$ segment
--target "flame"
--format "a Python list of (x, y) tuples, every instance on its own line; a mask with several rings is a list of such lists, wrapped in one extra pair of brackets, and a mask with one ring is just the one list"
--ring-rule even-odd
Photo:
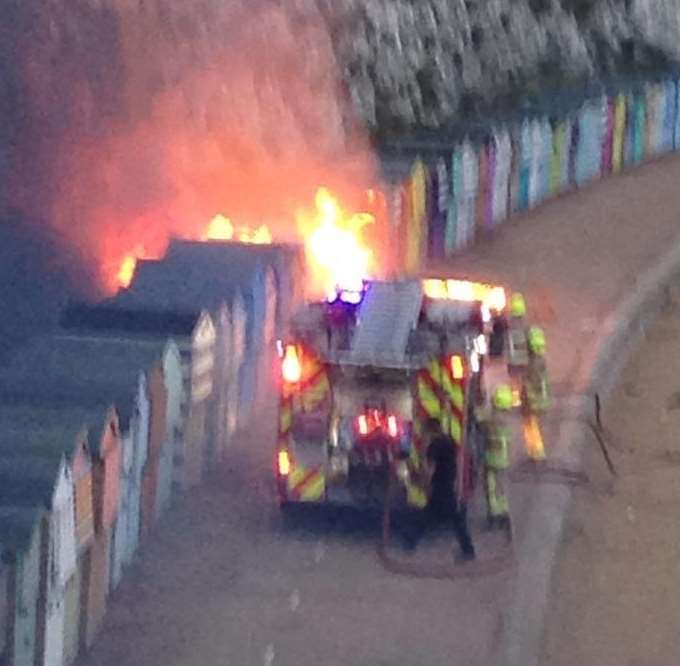
[(232, 240), (236, 237), (239, 242), (251, 244), (271, 244), (273, 240), (272, 233), (266, 225), (261, 225), (255, 229), (248, 226), (240, 226), (236, 229), (230, 219), (218, 213), (211, 221), (202, 240), (220, 240), (225, 241)]
[(132, 254), (125, 255), (125, 257), (117, 274), (117, 281), (121, 287), (128, 287), (130, 284), (136, 268), (137, 258)]
[(229, 219), (220, 214), (218, 214), (213, 218), (208, 227), (204, 240), (232, 240), (234, 235), (234, 229), (233, 225)]
[(258, 244), (271, 244), (273, 239), (270, 231), (266, 225), (261, 225), (255, 229), (251, 229), (247, 227), (240, 227), (238, 231), (238, 240), (243, 243)]
[[(362, 291), (364, 280), (372, 276), (376, 261), (374, 253), (362, 237), (365, 226), (375, 224), (374, 215), (367, 213), (349, 213), (344, 210), (335, 196), (324, 186), (316, 191), (314, 211), (302, 211), (297, 214), (297, 227), (304, 241), (308, 265), (315, 279), (316, 291), (322, 290), (324, 296), (335, 295), (337, 289), (353, 292)], [(257, 227), (243, 225), (235, 226), (231, 219), (218, 213), (212, 219), (201, 236), (201, 240), (233, 241), (249, 244), (272, 244), (273, 238), (271, 230), (264, 224)], [(143, 247), (139, 246), (123, 257), (115, 277), (118, 287), (128, 287), (133, 279), (138, 259), (150, 258)], [(369, 191), (369, 200), (375, 197), (374, 191)]]
[(322, 187), (317, 190), (315, 199), (316, 209), (313, 213), (301, 212), (297, 215), (298, 228), (305, 241), (305, 248), (309, 267), (325, 295), (333, 295), (337, 289), (352, 291), (361, 291), (364, 280), (370, 278), (375, 262), (374, 252), (363, 243), (362, 232), (364, 227), (375, 222), (374, 216), (366, 213), (346, 213), (327, 188)]
[(125, 255), (120, 264), (120, 266), (116, 275), (116, 281), (119, 287), (128, 288), (134, 276), (138, 260), (140, 259), (149, 258), (143, 246), (138, 245), (130, 252)]

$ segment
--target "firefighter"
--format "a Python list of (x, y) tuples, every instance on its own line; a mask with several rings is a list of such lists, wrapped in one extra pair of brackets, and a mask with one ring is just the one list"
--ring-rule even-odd
[(519, 293), (513, 293), (510, 300), (507, 339), (507, 368), (510, 379), (512, 395), (512, 406), (519, 406), (523, 380), (529, 361), (528, 340), (527, 335), (526, 304), (523, 295)]
[(455, 530), (463, 560), (471, 560), (475, 558), (475, 550), (469, 531), (467, 521), (467, 507), (457, 503), (456, 485), (457, 473), (456, 444), (452, 438), (443, 433), (440, 422), (436, 419), (428, 419), (424, 425), (424, 433), (428, 441), (427, 450), (427, 477), (428, 499), (426, 507), (416, 514), (412, 528), (406, 536), (406, 550), (415, 550), (419, 542), (427, 531), (438, 525), (450, 524)]
[(484, 436), (484, 451), (483, 456), (486, 493), (488, 522), (491, 529), (502, 528), (510, 529), (509, 503), (505, 491), (505, 471), (510, 467), (510, 448), (511, 432), (507, 417), (513, 405), (513, 399), (511, 387), (505, 384), (497, 387), (494, 392), (491, 405), (476, 411), (476, 418)]
[(518, 328), (522, 330), (526, 329), (527, 311), (526, 304), (524, 296), (520, 292), (516, 292), (511, 295), (509, 307), (509, 328)]
[(524, 378), (522, 391), (523, 391), (522, 409), (524, 438), (526, 451), (530, 459), (534, 461), (541, 461), (545, 459), (545, 453), (540, 424), (540, 415), (546, 412), (549, 408), (551, 403), (545, 355), (546, 342), (544, 333), (542, 329), (534, 326), (528, 330), (529, 363)]
[(532, 414), (539, 414), (545, 412), (550, 407), (549, 385), (545, 359), (546, 341), (544, 332), (541, 328), (534, 326), (529, 329), (528, 336), (529, 361), (524, 380), (525, 410)]

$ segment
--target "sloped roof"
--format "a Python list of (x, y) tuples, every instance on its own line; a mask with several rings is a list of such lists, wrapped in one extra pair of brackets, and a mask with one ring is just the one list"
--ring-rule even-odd
[[(295, 276), (295, 272), (306, 266), (304, 249), (302, 245), (278, 243), (270, 244), (247, 244), (228, 241), (214, 241), (202, 242), (173, 239), (169, 245), (166, 256), (165, 261), (201, 264), (205, 262), (209, 262), (219, 267), (228, 266), (235, 266), (238, 270), (236, 276), (229, 279), (239, 280), (238, 272), (244, 264), (259, 264), (263, 269), (272, 268), (279, 285), (285, 276)], [(242, 292), (248, 291), (241, 285)]]
[(102, 410), (114, 404), (119, 414), (121, 425), (125, 426), (130, 417), (140, 373), (149, 369), (162, 358), (163, 345), (138, 344), (133, 341), (105, 337), (97, 338), (66, 335), (55, 335), (37, 338), (24, 347), (16, 349), (10, 364), (0, 374), (0, 401), (13, 404), (24, 404), (42, 408), (65, 407)]
[(23, 553), (29, 548), (34, 531), (42, 514), (42, 510), (38, 508), (15, 506), (0, 506), (0, 556), (8, 551), (14, 553)]
[(171, 337), (181, 340), (191, 338), (202, 313), (191, 312), (181, 313), (151, 310), (142, 306), (125, 306), (120, 295), (100, 304), (94, 305), (75, 303), (68, 306), (61, 316), (60, 323), (65, 330), (70, 331), (90, 332), (113, 336), (118, 335), (130, 339), (166, 338)]
[(257, 254), (244, 251), (242, 244), (232, 243), (178, 242), (171, 246), (171, 250), (162, 261), (139, 261), (131, 286), (116, 297), (115, 302), (120, 306), (128, 308), (145, 308), (182, 313), (195, 313), (203, 309), (215, 311), (224, 303), (231, 304), (239, 291), (247, 304), (251, 302), (258, 284), (262, 284), (262, 273), (267, 265)]
[(0, 506), (43, 507), (50, 509), (61, 462), (61, 458), (27, 456), (17, 457), (0, 457)]
[(87, 435), (89, 428), (95, 437), (100, 433), (106, 413), (104, 410), (88, 410), (77, 408), (64, 409), (62, 406), (53, 408), (37, 408), (31, 404), (11, 405), (3, 404), (0, 408), (0, 458), (16, 458), (28, 456), (41, 457), (59, 461), (64, 454), (69, 460), (75, 449), (76, 442)]
[(206, 260), (217, 262), (221, 264), (237, 264), (245, 262), (258, 262), (264, 266), (280, 267), (284, 265), (289, 265), (296, 260), (304, 258), (304, 249), (302, 245), (281, 243), (263, 244), (248, 244), (229, 241), (214, 240), (202, 242), (179, 239), (171, 239), (164, 261), (197, 262)]

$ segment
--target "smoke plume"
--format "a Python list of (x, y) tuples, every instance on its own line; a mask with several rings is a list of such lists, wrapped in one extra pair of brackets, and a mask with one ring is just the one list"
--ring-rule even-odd
[(162, 254), (169, 234), (199, 239), (211, 217), (220, 212), (245, 225), (269, 224), (276, 236), (290, 237), (294, 232), (294, 210), (311, 203), (317, 186), (326, 185), (342, 193), (372, 176), (373, 165), (339, 82), (329, 34), (314, 3), (265, 0), (138, 0), (0, 0), (2, 87), (0, 147), (5, 146), (3, 201), (41, 232), (43, 219), (79, 260), (94, 265), (100, 292), (110, 291), (122, 259), (130, 250), (151, 256)]

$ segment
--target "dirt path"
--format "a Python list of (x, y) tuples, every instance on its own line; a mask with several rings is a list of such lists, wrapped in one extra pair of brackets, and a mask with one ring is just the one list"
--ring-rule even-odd
[(552, 587), (542, 662), (543, 666), (676, 666), (680, 661), (678, 643), (680, 632), (680, 331), (680, 303), (676, 302), (658, 321), (624, 369), (617, 387), (606, 403), (602, 419), (611, 433), (612, 451), (620, 476), (613, 484), (607, 476), (596, 446), (588, 448), (584, 461), (598, 492), (577, 491), (568, 517)]

